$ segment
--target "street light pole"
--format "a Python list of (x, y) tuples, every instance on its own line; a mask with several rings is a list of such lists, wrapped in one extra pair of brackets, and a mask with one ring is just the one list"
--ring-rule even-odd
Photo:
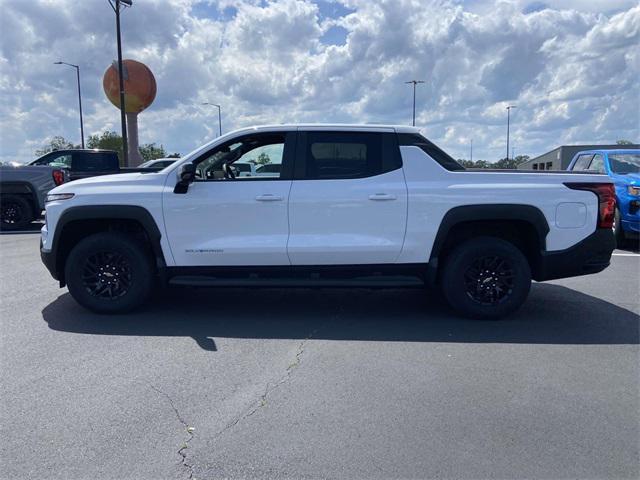
[(205, 102), (201, 104), (204, 105), (208, 105), (213, 106), (218, 108), (219, 126), (219, 136), (222, 136), (221, 116), (221, 107), (219, 104), (215, 104), (207, 102)]
[(83, 121), (83, 117), (81, 97), (81, 91), (79, 67), (78, 65), (71, 64), (66, 62), (58, 61), (53, 64), (61, 65), (65, 65), (70, 66), (76, 69), (77, 77), (78, 102), (79, 104), (80, 125), (81, 139), (81, 146), (83, 150), (85, 147), (84, 136)]
[(421, 84), (425, 83), (425, 81), (419, 80), (413, 80), (405, 82), (405, 84), (413, 84), (413, 116), (412, 125), (415, 126), (415, 120), (416, 100), (416, 85), (420, 83)]
[(510, 130), (510, 110), (518, 107), (514, 105), (509, 105), (506, 107), (508, 115), (507, 128), (507, 154), (506, 158), (508, 161), (509, 157), (509, 150)]
[(119, 85), (120, 95), (121, 126), (123, 145), (123, 158), (125, 166), (129, 166), (128, 151), (128, 142), (126, 125), (125, 104), (124, 75), (123, 68), (121, 39), (120, 16), (120, 8), (121, 2), (132, 7), (132, 0), (113, 0), (115, 5), (109, 0), (111, 6), (115, 13), (116, 17), (117, 48), (118, 62)]

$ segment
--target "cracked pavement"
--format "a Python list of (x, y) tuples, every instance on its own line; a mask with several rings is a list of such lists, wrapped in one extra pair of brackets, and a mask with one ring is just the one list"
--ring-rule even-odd
[(431, 295), (415, 290), (231, 290), (181, 289), (160, 292), (148, 308), (127, 316), (98, 316), (83, 310), (49, 276), (38, 258), (38, 235), (0, 235), (0, 419), (0, 479), (86, 479), (351, 478), (639, 478), (640, 403), (638, 257), (614, 257), (611, 269), (594, 276), (535, 285), (524, 309), (509, 322), (476, 322), (457, 319)]

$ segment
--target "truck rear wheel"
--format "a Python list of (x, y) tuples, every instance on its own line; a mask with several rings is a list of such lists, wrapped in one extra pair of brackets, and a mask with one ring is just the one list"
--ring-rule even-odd
[(98, 313), (123, 313), (135, 308), (147, 299), (153, 286), (153, 268), (149, 252), (136, 240), (123, 234), (107, 232), (95, 234), (81, 240), (70, 252), (65, 265), (65, 277), (69, 291), (75, 300), (84, 307)]
[(449, 305), (464, 316), (482, 319), (498, 319), (516, 311), (524, 302), (530, 289), (531, 281), (531, 271), (527, 260), (519, 249), (512, 244), (499, 238), (486, 236), (469, 240), (457, 247), (446, 258), (442, 278), (442, 290)]
[(0, 198), (1, 218), (0, 227), (3, 230), (18, 230), (27, 226), (30, 222), (34, 220), (34, 215), (30, 204), (26, 199), (18, 195), (2, 195)]

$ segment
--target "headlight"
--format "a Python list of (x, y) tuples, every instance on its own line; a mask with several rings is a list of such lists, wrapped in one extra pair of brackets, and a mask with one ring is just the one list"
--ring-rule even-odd
[(627, 190), (629, 195), (636, 196), (640, 195), (640, 187), (636, 186), (628, 186), (628, 190)]
[(45, 199), (45, 203), (48, 203), (53, 201), (66, 200), (71, 198), (75, 195), (72, 193), (65, 193), (61, 194), (48, 194)]

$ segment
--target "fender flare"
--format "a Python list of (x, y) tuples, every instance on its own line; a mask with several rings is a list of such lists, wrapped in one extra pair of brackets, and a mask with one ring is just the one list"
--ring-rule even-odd
[(546, 237), (550, 230), (547, 220), (541, 210), (533, 206), (521, 204), (479, 204), (455, 207), (447, 211), (442, 220), (433, 244), (427, 269), (427, 279), (431, 282), (435, 282), (438, 268), (438, 259), (450, 232), (456, 225), (467, 222), (506, 220), (524, 221), (532, 225), (536, 231), (541, 252), (546, 250)]
[(37, 210), (39, 212), (40, 205), (37, 193), (33, 185), (28, 182), (16, 181), (8, 181), (6, 182), (0, 182), (0, 195), (10, 194), (21, 195), (25, 195), (29, 197), (29, 200), (35, 215)]
[(81, 206), (71, 207), (63, 212), (57, 222), (53, 236), (52, 243), (51, 257), (55, 263), (51, 267), (58, 273), (58, 266), (60, 242), (65, 226), (72, 222), (86, 220), (108, 219), (115, 220), (134, 220), (140, 223), (150, 241), (153, 253), (160, 271), (166, 268), (166, 264), (160, 242), (162, 235), (151, 213), (145, 208), (140, 206), (124, 205), (98, 205), (90, 206)]

